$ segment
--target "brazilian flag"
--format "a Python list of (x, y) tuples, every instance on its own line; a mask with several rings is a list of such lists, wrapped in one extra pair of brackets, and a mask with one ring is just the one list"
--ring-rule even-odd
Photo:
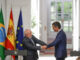
[(2, 9), (0, 11), (0, 56), (2, 60), (5, 60), (5, 56), (4, 52), (5, 48), (5, 40), (6, 36), (5, 29), (3, 16)]

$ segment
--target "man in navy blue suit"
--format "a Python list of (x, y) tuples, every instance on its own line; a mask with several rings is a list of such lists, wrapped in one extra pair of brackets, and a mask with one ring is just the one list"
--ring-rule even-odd
[(44, 49), (49, 48), (53, 46), (55, 46), (55, 54), (56, 60), (66, 60), (64, 59), (68, 56), (67, 55), (66, 42), (67, 40), (65, 32), (61, 29), (61, 24), (58, 22), (54, 22), (52, 25), (54, 31), (57, 32), (58, 32), (56, 38), (54, 39), (56, 40), (46, 46), (43, 46)]

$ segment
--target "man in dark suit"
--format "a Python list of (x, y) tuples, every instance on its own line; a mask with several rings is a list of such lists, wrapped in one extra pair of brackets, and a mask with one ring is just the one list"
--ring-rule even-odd
[(56, 60), (65, 60), (65, 59), (67, 56), (66, 41), (67, 41), (65, 32), (61, 29), (61, 26), (59, 22), (54, 22), (52, 25), (54, 31), (57, 32), (58, 32), (56, 37), (55, 40), (56, 41), (54, 41), (48, 45), (47, 46), (43, 46), (44, 50), (46, 48), (51, 48), (49, 47), (55, 46), (55, 54)]
[(26, 31), (25, 29), (25, 36), (22, 43), (23, 43), (23, 46), (24, 50), (27, 50), (27, 56), (24, 56), (23, 59), (26, 60), (37, 60), (38, 59), (38, 55), (37, 50), (41, 50), (43, 48), (40, 46), (36, 46), (36, 44), (45, 45), (47, 44), (38, 39), (34, 36), (32, 34), (31, 30), (27, 29)]

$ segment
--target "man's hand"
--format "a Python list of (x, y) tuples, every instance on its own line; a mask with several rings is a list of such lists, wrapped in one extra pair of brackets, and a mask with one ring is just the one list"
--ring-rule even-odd
[(41, 46), (41, 49), (46, 49), (47, 47), (48, 46), (45, 45)]

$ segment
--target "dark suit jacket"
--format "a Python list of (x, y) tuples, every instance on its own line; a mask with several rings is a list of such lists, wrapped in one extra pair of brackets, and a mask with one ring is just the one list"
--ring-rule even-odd
[(34, 56), (38, 58), (38, 55), (37, 50), (41, 50), (41, 47), (40, 46), (36, 46), (36, 44), (45, 45), (47, 44), (43, 42), (42, 41), (37, 39), (36, 37), (32, 36), (32, 38), (30, 38), (34, 41), (34, 45), (32, 42), (29, 38), (25, 37), (24, 38), (22, 44), (23, 42), (23, 46), (24, 50), (27, 50), (27, 55), (30, 56)]
[(48, 45), (47, 44), (47, 48), (54, 46), (55, 46), (55, 56), (58, 58), (65, 58), (67, 56), (66, 45), (66, 41), (67, 41), (65, 32), (62, 30), (57, 34), (55, 41), (54, 41)]

